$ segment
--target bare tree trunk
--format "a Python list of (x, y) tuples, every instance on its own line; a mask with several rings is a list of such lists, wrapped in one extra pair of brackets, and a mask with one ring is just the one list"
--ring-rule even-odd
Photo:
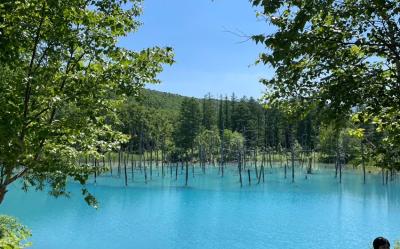
[(256, 178), (258, 178), (259, 172), (258, 173), (257, 160), (257, 147), (254, 152), (254, 164), (255, 168)]
[[(124, 160), (124, 170), (125, 182), (125, 186), (128, 186), (128, 182), (127, 169), (127, 160)], [(129, 155), (127, 155), (126, 157), (127, 159)]]
[(265, 169), (263, 165), (262, 170), (262, 174), (263, 184), (265, 181), (265, 171), (264, 173)]
[(161, 155), (161, 165), (162, 177), (163, 179), (165, 175), (164, 170), (164, 151), (162, 148)]
[(287, 163), (285, 163), (284, 168), (284, 177), (286, 180), (287, 176)]
[(186, 173), (185, 171), (185, 186), (188, 186), (188, 173), (189, 175), (188, 169), (189, 171), (188, 166), (189, 168), (188, 162), (188, 158), (186, 158), (185, 169)]
[(272, 161), (271, 152), (270, 150), (268, 156), (269, 154), (269, 160), (270, 168), (272, 168)]
[(110, 153), (108, 154), (108, 158), (110, 169), (110, 173), (112, 177), (113, 174), (113, 168), (112, 161)]
[(241, 153), (239, 150), (238, 155), (238, 164), (239, 176), (240, 184), (241, 188), (243, 186), (242, 179), (242, 162)]
[(156, 149), (156, 165), (157, 169), (159, 165), (159, 151), (157, 147)]
[(131, 171), (132, 177), (131, 175), (132, 179), (132, 182), (136, 181), (135, 180), (135, 170), (132, 162), (131, 167)]
[(121, 149), (119, 149), (118, 156), (118, 175), (120, 178), (121, 170)]
[(361, 143), (361, 154), (362, 160), (363, 176), (363, 183), (366, 184), (366, 171), (365, 164), (364, 149), (364, 144), (362, 140)]
[(308, 167), (307, 174), (312, 174), (312, 155), (310, 155), (308, 159)]
[(338, 162), (339, 164), (339, 183), (342, 183), (342, 164), (341, 159), (340, 157)]
[(388, 183), (389, 175), (389, 171), (387, 168), (386, 173), (386, 186)]
[(153, 149), (151, 146), (150, 153), (150, 180), (152, 180), (152, 176), (153, 172), (152, 173), (153, 159)]
[(177, 164), (179, 164), (177, 161), (175, 171), (175, 180), (179, 179), (178, 178), (178, 169), (179, 165)]
[(292, 184), (294, 181), (295, 176), (294, 173), (294, 158), (295, 160), (294, 155), (294, 148), (292, 144), (291, 152), (291, 156), (292, 170)]
[(97, 160), (95, 157), (94, 162), (94, 182), (96, 185), (97, 181)]

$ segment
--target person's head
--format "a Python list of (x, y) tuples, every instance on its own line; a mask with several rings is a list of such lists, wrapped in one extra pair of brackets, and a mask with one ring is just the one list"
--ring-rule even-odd
[(376, 249), (388, 249), (390, 248), (390, 244), (388, 240), (387, 239), (382, 237), (380, 237), (376, 238), (373, 242), (373, 248)]

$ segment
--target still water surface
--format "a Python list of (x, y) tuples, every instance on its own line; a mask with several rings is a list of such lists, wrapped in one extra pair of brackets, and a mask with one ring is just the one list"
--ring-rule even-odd
[(311, 249), (330, 248), (370, 248), (370, 241), (377, 236), (386, 236), (392, 241), (400, 238), (400, 185), (398, 181), (383, 186), (379, 175), (368, 175), (367, 185), (363, 186), (361, 175), (353, 172), (344, 172), (343, 183), (339, 184), (332, 171), (322, 169), (305, 179), (304, 173), (296, 172), (296, 180), (293, 185), (290, 179), (284, 179), (282, 169), (268, 169), (265, 184), (256, 185), (255, 178), (249, 187), (247, 175), (243, 177), (245, 185), (240, 189), (236, 170), (226, 170), (224, 178), (219, 177), (217, 170), (210, 168), (205, 176), (197, 169), (195, 177), (190, 176), (190, 187), (183, 187), (183, 175), (179, 175), (180, 180), (176, 181), (168, 175), (164, 180), (154, 172), (152, 181), (145, 184), (140, 173), (136, 172), (134, 182), (129, 178), (129, 187), (123, 187), (123, 178), (104, 176), (97, 179), (97, 184), (90, 184), (89, 188), (100, 201), (100, 208), (96, 210), (87, 206), (80, 196), (79, 185), (70, 184), (69, 189), (73, 196), (69, 199), (62, 198), (56, 199), (42, 192), (23, 193), (16, 184), (12, 187), (0, 209), (0, 213), (16, 216), (24, 224), (30, 227), (33, 233), (32, 241), (35, 249), (68, 249), (75, 248), (94, 249), (127, 248), (150, 249), (225, 249), (229, 248), (246, 249), (275, 248)]

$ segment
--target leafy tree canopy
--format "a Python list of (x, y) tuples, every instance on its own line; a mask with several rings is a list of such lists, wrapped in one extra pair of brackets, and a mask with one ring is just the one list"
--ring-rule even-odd
[[(103, 152), (111, 150), (127, 139), (123, 134), (114, 130), (110, 123), (118, 122), (115, 111), (128, 95), (133, 95), (147, 83), (157, 83), (156, 75), (162, 71), (162, 63), (173, 63), (171, 48), (150, 48), (140, 51), (132, 51), (117, 46), (118, 38), (138, 29), (141, 23), (136, 19), (141, 13), (142, 0), (33, 0), (29, 1), (3, 1), (0, 5), (0, 89), (0, 165), (1, 169), (0, 182), (0, 204), (3, 199), (8, 185), (20, 178), (24, 178), (24, 189), (33, 186), (41, 190), (46, 182), (50, 183), (52, 189), (50, 193), (56, 196), (69, 194), (65, 188), (67, 176), (83, 184), (92, 170), (91, 166), (78, 164), (78, 158), (89, 155), (99, 157)], [(86, 201), (94, 205), (96, 200), (83, 188)]]
[(270, 65), (275, 68), (275, 74), (272, 78), (261, 81), (267, 86), (268, 91), (265, 97), (269, 105), (278, 105), (284, 103), (292, 113), (307, 111), (317, 106), (326, 113), (326, 120), (331, 121), (350, 115), (354, 115), (354, 121), (361, 123), (373, 122), (385, 136), (379, 150), (391, 163), (399, 163), (400, 125), (400, 27), (399, 21), (400, 1), (354, 0), (345, 1), (325, 0), (319, 1), (307, 0), (303, 1), (293, 0), (251, 0), (252, 4), (261, 9), (259, 16), (274, 27), (275, 33), (252, 36), (254, 41), (265, 45), (267, 51), (260, 55), (258, 62)]
[(6, 216), (0, 215), (0, 248), (5, 249), (22, 249), (30, 246), (31, 243), (27, 243), (26, 241), (31, 235), (30, 231), (24, 226), (18, 223), (14, 218)]

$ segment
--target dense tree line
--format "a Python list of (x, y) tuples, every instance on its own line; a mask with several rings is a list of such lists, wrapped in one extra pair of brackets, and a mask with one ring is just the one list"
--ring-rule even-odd
[[(336, 176), (340, 177), (343, 165), (352, 165), (352, 167), (363, 167), (377, 165), (370, 147), (365, 144), (364, 140), (354, 135), (353, 123), (351, 119), (343, 118), (340, 131), (335, 125), (324, 122), (324, 113), (320, 113), (317, 108), (294, 120), (292, 115), (277, 107), (267, 108), (261, 103), (253, 98), (230, 96), (213, 97), (209, 94), (200, 99), (186, 97), (148, 90), (144, 90), (145, 100), (132, 99), (125, 104), (121, 113), (121, 121), (124, 133), (131, 135), (131, 141), (123, 146), (131, 148), (133, 153), (143, 154), (147, 151), (154, 160), (186, 163), (186, 165), (194, 163), (220, 165), (241, 160), (271, 160), (271, 154), (280, 154), (292, 160), (310, 160), (311, 154), (314, 161), (335, 164)], [(382, 138), (375, 130), (372, 124), (364, 127), (368, 132), (368, 141), (379, 142)], [(151, 154), (159, 152), (162, 157)], [(238, 152), (243, 159), (238, 159)]]
[[(139, 143), (141, 139), (140, 133), (145, 132), (142, 136), (142, 142), (146, 149), (150, 145), (160, 147), (161, 140), (152, 135), (161, 132), (158, 136), (164, 136), (168, 144), (168, 151), (179, 150), (184, 153), (198, 156), (199, 150), (196, 141), (205, 141), (201, 137), (211, 134), (216, 138), (214, 142), (216, 149), (220, 147), (225, 134), (237, 134), (243, 137), (244, 146), (249, 150), (276, 151), (291, 148), (288, 140), (290, 136), (288, 128), (289, 123), (285, 114), (277, 109), (267, 109), (255, 99), (243, 97), (239, 100), (234, 94), (230, 97), (212, 98), (210, 94), (201, 99), (191, 98), (167, 94), (146, 89), (145, 93), (148, 97), (145, 101), (133, 99), (124, 105), (120, 114), (123, 132), (131, 135), (131, 143), (135, 151), (140, 147)], [(318, 144), (319, 128), (319, 122), (314, 114), (309, 114), (302, 120), (296, 123), (294, 138), (305, 150), (315, 150)], [(156, 109), (152, 99), (159, 103)]]

